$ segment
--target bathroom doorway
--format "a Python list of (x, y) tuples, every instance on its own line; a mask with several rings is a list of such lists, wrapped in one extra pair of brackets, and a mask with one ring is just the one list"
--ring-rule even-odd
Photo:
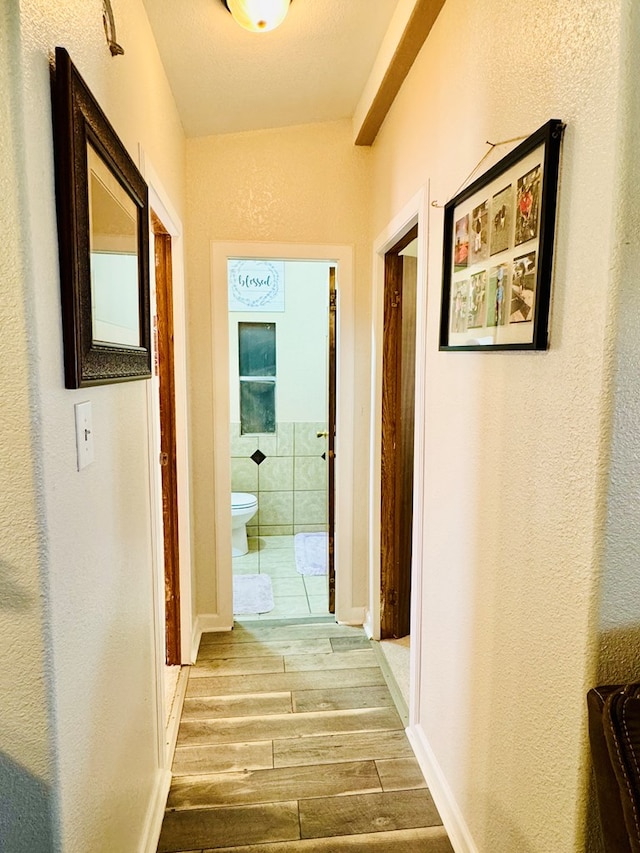
[(335, 609), (334, 528), (334, 476), (336, 401), (336, 264), (328, 261), (231, 258), (227, 259), (229, 367), (230, 460), (231, 465), (234, 619), (239, 620), (328, 617)]

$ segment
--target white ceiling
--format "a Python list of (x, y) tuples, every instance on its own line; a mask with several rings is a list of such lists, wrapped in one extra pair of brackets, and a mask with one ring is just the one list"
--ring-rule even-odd
[(293, 0), (288, 16), (280, 27), (268, 33), (252, 33), (244, 30), (235, 22), (220, 0), (144, 0), (148, 15), (187, 136), (191, 137), (334, 120), (352, 117), (393, 14), (400, 0)]

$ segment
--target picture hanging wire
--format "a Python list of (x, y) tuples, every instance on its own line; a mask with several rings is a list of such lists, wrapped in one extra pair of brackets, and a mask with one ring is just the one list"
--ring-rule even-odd
[(111, 5), (111, 0), (103, 0), (103, 22), (106, 39), (112, 56), (124, 55), (124, 50), (117, 42), (115, 22), (113, 11)]
[[(521, 141), (527, 138), (527, 136), (521, 136), (494, 143), (487, 140), (485, 144), (491, 147), (485, 153), (470, 173), (464, 180), (457, 190), (449, 197), (451, 198), (455, 197), (469, 182), (474, 176), (487, 158), (495, 148), (504, 145)], [(440, 204), (437, 200), (431, 201), (431, 206), (437, 208), (444, 208), (446, 204)]]

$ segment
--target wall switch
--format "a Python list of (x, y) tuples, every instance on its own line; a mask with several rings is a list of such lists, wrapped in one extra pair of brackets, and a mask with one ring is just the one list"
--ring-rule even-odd
[(75, 404), (75, 416), (78, 472), (94, 461), (94, 447), (92, 425), (92, 409), (90, 400), (86, 402)]

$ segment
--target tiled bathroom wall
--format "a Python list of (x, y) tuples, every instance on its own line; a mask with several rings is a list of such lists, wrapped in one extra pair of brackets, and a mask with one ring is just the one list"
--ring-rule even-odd
[(248, 536), (290, 535), (300, 532), (318, 532), (327, 530), (327, 463), (323, 455), (328, 450), (326, 437), (317, 438), (317, 433), (326, 431), (326, 423), (303, 422), (299, 423), (277, 423), (276, 434), (240, 435), (240, 424), (231, 423), (231, 469), (232, 491), (254, 493), (258, 499), (258, 512), (247, 527)]

